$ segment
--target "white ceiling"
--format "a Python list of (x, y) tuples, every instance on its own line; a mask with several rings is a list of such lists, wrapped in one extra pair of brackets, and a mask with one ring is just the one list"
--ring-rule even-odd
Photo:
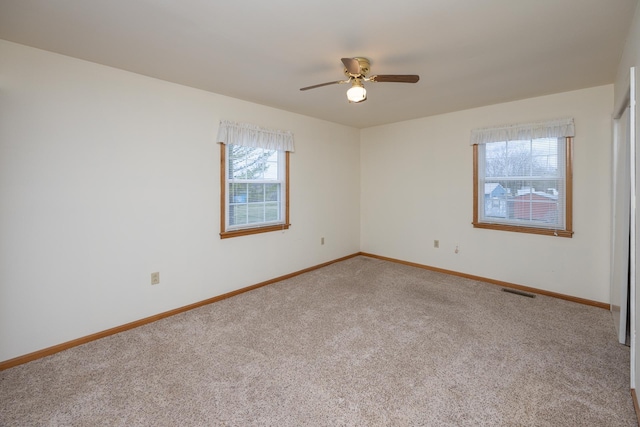
[[(409, 0), (356, 2), (352, 1), (250, 0), (0, 0), (0, 38), (189, 86), (338, 123), (361, 128), (525, 98), (613, 83), (637, 0)], [(334, 85), (301, 92), (301, 87), (345, 78), (340, 58), (359, 56), (371, 58), (371, 74), (420, 74), (418, 84), (388, 83), (367, 83), (368, 101), (349, 105), (345, 95), (348, 85)]]

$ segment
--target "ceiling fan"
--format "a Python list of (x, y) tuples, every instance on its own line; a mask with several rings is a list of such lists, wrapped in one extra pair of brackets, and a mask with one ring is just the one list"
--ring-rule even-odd
[(370, 61), (366, 58), (356, 57), (354, 58), (342, 58), (341, 60), (344, 65), (344, 72), (348, 79), (323, 83), (301, 88), (302, 91), (335, 84), (343, 84), (350, 83), (351, 87), (347, 92), (347, 97), (350, 103), (358, 103), (367, 100), (366, 90), (364, 87), (364, 82), (388, 82), (411, 83), (416, 83), (419, 79), (419, 75), (375, 75), (368, 77), (370, 69)]

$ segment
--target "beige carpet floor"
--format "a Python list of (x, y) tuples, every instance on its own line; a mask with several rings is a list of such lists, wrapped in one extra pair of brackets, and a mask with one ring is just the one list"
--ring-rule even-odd
[(629, 348), (617, 343), (609, 311), (542, 296), (533, 299), (506, 293), (496, 286), (360, 256), (241, 295), (0, 372), (0, 426), (584, 426), (637, 426), (629, 388)]

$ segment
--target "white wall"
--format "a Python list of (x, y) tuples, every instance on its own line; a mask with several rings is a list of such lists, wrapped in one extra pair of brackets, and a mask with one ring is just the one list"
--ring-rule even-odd
[[(614, 86), (605, 86), (358, 130), (27, 47), (0, 40), (0, 306), (0, 361), (58, 344), (357, 252), (363, 251), (608, 303), (611, 112)], [(574, 239), (476, 229), (472, 228), (472, 150), (468, 143), (470, 129), (504, 123), (523, 122), (573, 115), (577, 130), (574, 159)], [(220, 118), (294, 131), (297, 151), (291, 156), (291, 227), (290, 231), (219, 240), (219, 154), (214, 139)], [(160, 271), (161, 285), (151, 287), (149, 274)], [(608, 203), (593, 203), (594, 192)], [(433, 239), (440, 239), (440, 249), (433, 249)]]
[(637, 6), (629, 32), (621, 60), (618, 67), (617, 76), (615, 83), (615, 106), (619, 107), (624, 100), (629, 82), (629, 68), (635, 66), (637, 74), (640, 67), (640, 6)]
[[(610, 187), (611, 114), (613, 99), (613, 85), (599, 87), (490, 106), (366, 129), (361, 132), (361, 251), (370, 253), (602, 302), (609, 301)], [(574, 189), (573, 221), (575, 234), (573, 238), (565, 238), (472, 228), (472, 148), (469, 143), (471, 129), (503, 124), (528, 122), (574, 116), (576, 128), (574, 143)], [(434, 238), (440, 241), (440, 249), (433, 248)], [(453, 253), (459, 244), (459, 254)]]
[[(0, 265), (0, 361), (19, 356), (357, 252), (359, 248), (359, 130), (237, 100), (0, 40)], [(291, 229), (287, 231), (219, 240), (219, 151), (214, 139), (220, 118), (294, 131), (297, 152), (291, 154)], [(151, 287), (150, 272), (160, 271), (161, 284)]]

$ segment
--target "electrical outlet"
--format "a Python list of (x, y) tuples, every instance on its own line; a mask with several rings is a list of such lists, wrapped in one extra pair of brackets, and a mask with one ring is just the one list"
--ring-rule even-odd
[(321, 237), (321, 245), (324, 245), (325, 243), (325, 238), (323, 237)]
[(160, 279), (159, 272), (153, 272), (155, 273), (151, 273), (151, 284), (154, 285), (158, 284), (160, 283)]
[(439, 248), (439, 240), (434, 240), (434, 248)]

